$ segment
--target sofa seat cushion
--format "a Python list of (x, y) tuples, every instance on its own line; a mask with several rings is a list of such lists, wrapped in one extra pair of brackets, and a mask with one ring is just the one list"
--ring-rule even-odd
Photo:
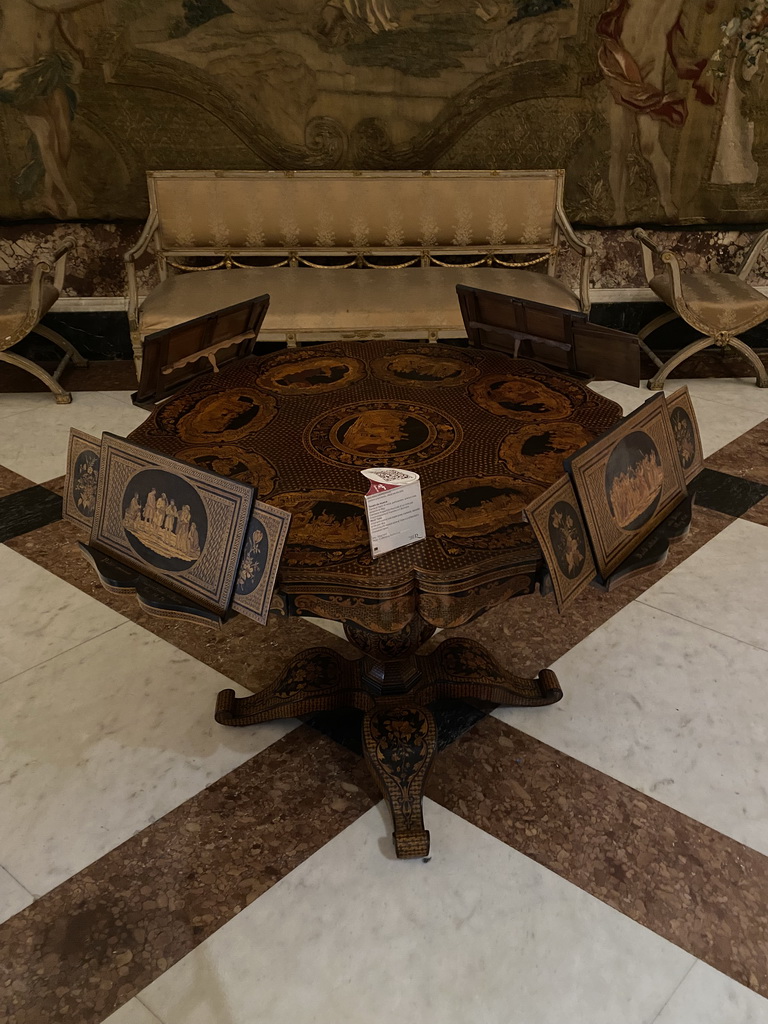
[[(681, 273), (682, 296), (695, 321), (693, 325), (707, 333), (715, 334), (721, 331), (734, 332), (748, 329), (768, 318), (768, 298), (736, 275), (721, 273), (702, 273)], [(667, 273), (653, 277), (649, 286), (665, 303), (675, 309), (671, 282)]]
[(369, 331), (373, 332), (438, 330), (465, 333), (455, 288), (458, 283), (578, 311), (579, 300), (562, 282), (539, 272), (501, 268), (418, 268), (398, 269), (357, 269), (257, 268), (191, 272), (169, 277), (148, 295), (140, 309), (140, 331), (146, 335), (266, 293), (270, 295), (270, 307), (264, 323), (264, 333), (279, 331)]
[[(31, 289), (29, 285), (0, 285), (0, 351), (8, 349), (25, 335), (19, 335), (29, 312), (31, 301)], [(43, 280), (41, 295), (41, 305), (40, 318), (46, 314), (57, 300), (60, 292), (51, 284)]]

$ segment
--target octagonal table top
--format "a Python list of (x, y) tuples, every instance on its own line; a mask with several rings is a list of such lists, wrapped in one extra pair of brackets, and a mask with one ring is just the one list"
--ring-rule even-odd
[[(475, 348), (390, 341), (352, 341), (289, 350), (250, 359), (195, 380), (161, 406), (131, 436), (131, 440), (180, 459), (253, 484), (260, 499), (291, 512), (292, 521), (278, 576), (278, 591), (290, 597), (292, 611), (355, 622), (387, 632), (402, 627), (415, 613), (436, 626), (458, 625), (506, 597), (530, 591), (543, 556), (522, 514), (525, 506), (563, 474), (562, 460), (612, 426), (622, 416), (620, 407), (577, 381), (535, 362)], [(368, 485), (360, 470), (376, 466), (402, 467), (417, 472), (421, 479), (427, 539), (372, 559), (363, 505)]]

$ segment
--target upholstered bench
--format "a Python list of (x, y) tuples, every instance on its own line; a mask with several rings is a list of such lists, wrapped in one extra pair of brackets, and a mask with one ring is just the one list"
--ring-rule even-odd
[[(459, 283), (575, 310), (589, 310), (589, 248), (577, 239), (562, 208), (563, 171), (314, 172), (157, 171), (148, 173), (150, 214), (137, 245), (125, 255), (128, 280), (128, 311), (136, 362), (140, 364), (144, 336), (267, 292), (272, 300), (259, 340), (305, 341), (381, 337), (436, 340), (466, 336), (455, 290)], [(554, 276), (561, 236), (580, 259), (580, 287), (577, 295)], [(136, 269), (137, 259), (153, 248), (161, 281), (140, 304)]]

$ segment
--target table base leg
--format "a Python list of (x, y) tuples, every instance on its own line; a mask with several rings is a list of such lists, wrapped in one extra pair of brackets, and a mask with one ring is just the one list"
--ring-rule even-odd
[(232, 689), (221, 690), (217, 697), (215, 719), (218, 724), (229, 726), (249, 726), (281, 718), (286, 718), (351, 707), (365, 710), (372, 706), (372, 699), (361, 691), (359, 685), (360, 673), (358, 661), (346, 659), (329, 648), (318, 647), (308, 649), (290, 661), (276, 681), (261, 692), (245, 697), (237, 697)]
[(544, 668), (535, 678), (522, 677), (503, 669), (483, 646), (471, 640), (460, 638), (452, 638), (445, 641), (430, 655), (424, 658), (426, 680), (421, 689), (429, 693), (432, 700), (438, 697), (475, 700), (508, 706), (544, 706), (558, 702), (563, 695), (556, 673)]
[[(430, 846), (429, 832), (424, 828), (422, 805), (424, 787), (438, 746), (435, 720), (427, 705), (440, 698), (454, 698), (511, 706), (542, 706), (557, 702), (563, 695), (555, 673), (545, 669), (535, 678), (520, 677), (502, 668), (482, 645), (467, 639), (449, 638), (428, 655), (409, 655), (406, 665), (412, 670), (404, 675), (416, 680), (408, 690), (395, 689), (387, 693), (371, 682), (371, 657), (350, 661), (327, 647), (310, 648), (292, 660), (273, 684), (258, 694), (238, 698), (232, 689), (219, 692), (214, 719), (225, 726), (249, 726), (276, 719), (352, 707), (365, 713), (362, 730), (363, 747), (367, 763), (392, 812), (394, 849), (399, 858), (428, 857)], [(384, 669), (379, 675), (386, 680)]]
[(410, 704), (404, 704), (389, 708), (378, 708), (365, 715), (362, 732), (364, 753), (370, 769), (389, 805), (394, 826), (393, 839), (397, 858), (427, 857), (430, 846), (429, 832), (424, 829), (422, 802), (425, 783), (436, 751), (437, 735), (434, 717), (429, 709)]

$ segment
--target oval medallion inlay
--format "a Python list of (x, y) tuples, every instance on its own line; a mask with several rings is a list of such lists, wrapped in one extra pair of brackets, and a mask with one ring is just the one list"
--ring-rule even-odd
[(444, 456), (458, 444), (462, 435), (460, 425), (443, 411), (405, 402), (381, 400), (359, 403), (335, 409), (317, 418), (305, 431), (305, 444), (324, 461), (343, 466), (368, 467), (372, 465), (403, 466), (414, 468)]

